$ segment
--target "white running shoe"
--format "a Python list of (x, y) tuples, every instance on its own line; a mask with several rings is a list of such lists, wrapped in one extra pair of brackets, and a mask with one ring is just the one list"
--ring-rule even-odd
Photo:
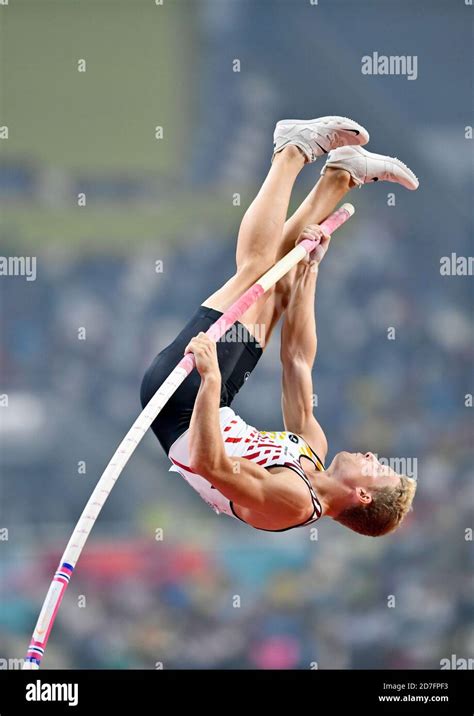
[(387, 181), (399, 183), (410, 190), (416, 190), (419, 185), (419, 181), (413, 172), (402, 162), (398, 158), (372, 153), (360, 147), (343, 147), (331, 151), (320, 174), (325, 174), (326, 167), (338, 168), (347, 170), (360, 188), (362, 184), (379, 181)]
[(328, 116), (310, 120), (282, 120), (277, 123), (274, 134), (274, 155), (288, 145), (293, 144), (300, 148), (306, 157), (308, 162), (313, 162), (319, 157), (338, 147), (355, 144), (360, 145), (369, 142), (369, 135), (366, 129), (352, 120), (337, 116)]

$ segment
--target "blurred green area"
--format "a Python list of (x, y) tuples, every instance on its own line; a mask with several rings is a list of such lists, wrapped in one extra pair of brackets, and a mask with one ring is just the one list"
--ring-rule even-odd
[(137, 245), (159, 240), (171, 243), (191, 238), (197, 227), (203, 226), (206, 230), (218, 227), (220, 235), (224, 237), (237, 226), (241, 218), (241, 208), (233, 207), (231, 197), (205, 192), (201, 195), (193, 190), (192, 194), (182, 193), (174, 199), (169, 199), (153, 208), (128, 203), (82, 208), (75, 205), (70, 209), (53, 210), (47, 207), (35, 206), (29, 203), (2, 209), (2, 244), (20, 246), (26, 250), (40, 246), (68, 246), (91, 252), (112, 251), (131, 251)]
[[(161, 172), (174, 172), (183, 150), (182, 138), (188, 124), (186, 68), (192, 33), (192, 15), (184, 23), (180, 18), (185, 5), (169, 3), (161, 7), (148, 0), (119, 1), (87, 0), (16, 0), (3, 10), (3, 97), (2, 120), (11, 130), (4, 154), (76, 170), (101, 171), (108, 169)], [(156, 124), (165, 127), (165, 140), (156, 141), (153, 134)], [(86, 59), (86, 72), (78, 72), (78, 62)], [(189, 37), (183, 37), (183, 28), (189, 28)]]
[[(153, 0), (16, 0), (1, 9), (2, 35), (1, 124), (9, 127), (9, 139), (2, 141), (3, 160), (33, 170), (45, 188), (52, 172), (63, 186), (61, 200), (48, 201), (44, 196), (2, 202), (2, 243), (26, 246), (58, 243), (88, 250), (92, 248), (122, 249), (160, 236), (169, 242), (186, 234), (198, 218), (224, 230), (236, 214), (230, 197), (186, 192), (181, 188), (185, 161), (191, 148), (193, 91), (190, 67), (195, 64), (196, 6), (186, 0), (157, 6)], [(92, 181), (105, 178), (148, 182), (153, 189), (148, 200), (109, 200), (87, 193), (87, 207), (80, 208), (76, 202), (82, 178)], [(156, 126), (163, 127), (163, 139), (155, 139)], [(86, 72), (78, 72), (78, 61), (86, 60)]]

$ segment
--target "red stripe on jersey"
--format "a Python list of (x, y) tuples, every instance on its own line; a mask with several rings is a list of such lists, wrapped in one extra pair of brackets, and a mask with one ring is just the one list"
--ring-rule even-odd
[(170, 457), (169, 459), (176, 465), (180, 467), (185, 470), (194, 474), (198, 474), (188, 466), (185, 465), (174, 459)]
[(281, 447), (277, 445), (274, 444), (276, 443), (260, 443), (261, 442), (257, 443), (258, 448), (269, 447), (282, 450), (281, 449)]
[(225, 442), (232, 443), (237, 443), (241, 441), (243, 439), (241, 438), (237, 438), (227, 437), (225, 440)]

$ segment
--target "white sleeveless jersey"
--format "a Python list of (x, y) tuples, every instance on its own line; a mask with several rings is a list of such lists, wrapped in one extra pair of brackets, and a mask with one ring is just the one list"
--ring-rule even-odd
[[(324, 466), (312, 449), (301, 437), (289, 432), (276, 432), (260, 431), (249, 425), (229, 407), (219, 409), (220, 426), (226, 452), (230, 457), (235, 456), (248, 459), (265, 468), (280, 466), (290, 468), (299, 475), (307, 485), (313, 505), (313, 513), (307, 521), (294, 527), (306, 526), (318, 520), (322, 513), (322, 508), (315, 492), (300, 463), (301, 457), (307, 457), (312, 461), (317, 470), (324, 471)], [(169, 457), (173, 464), (169, 470), (177, 472), (198, 492), (202, 499), (212, 507), (217, 514), (223, 513), (237, 518), (233, 510), (231, 501), (227, 498), (207, 480), (189, 468), (189, 429), (173, 443), (170, 449)]]

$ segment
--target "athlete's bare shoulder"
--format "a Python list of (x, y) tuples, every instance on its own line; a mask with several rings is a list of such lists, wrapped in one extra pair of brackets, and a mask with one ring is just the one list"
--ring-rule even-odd
[(276, 466), (265, 469), (271, 476), (272, 510), (265, 509), (259, 510), (247, 508), (235, 503), (231, 505), (233, 513), (240, 519), (255, 528), (270, 531), (281, 531), (304, 525), (314, 515), (314, 507), (311, 494), (305, 481), (292, 469), (284, 466)]
[(325, 461), (328, 451), (328, 443), (326, 435), (320, 424), (313, 415), (312, 421), (310, 418), (304, 430), (299, 435), (307, 444), (311, 449), (312, 453), (317, 457), (322, 466), (324, 466)]

